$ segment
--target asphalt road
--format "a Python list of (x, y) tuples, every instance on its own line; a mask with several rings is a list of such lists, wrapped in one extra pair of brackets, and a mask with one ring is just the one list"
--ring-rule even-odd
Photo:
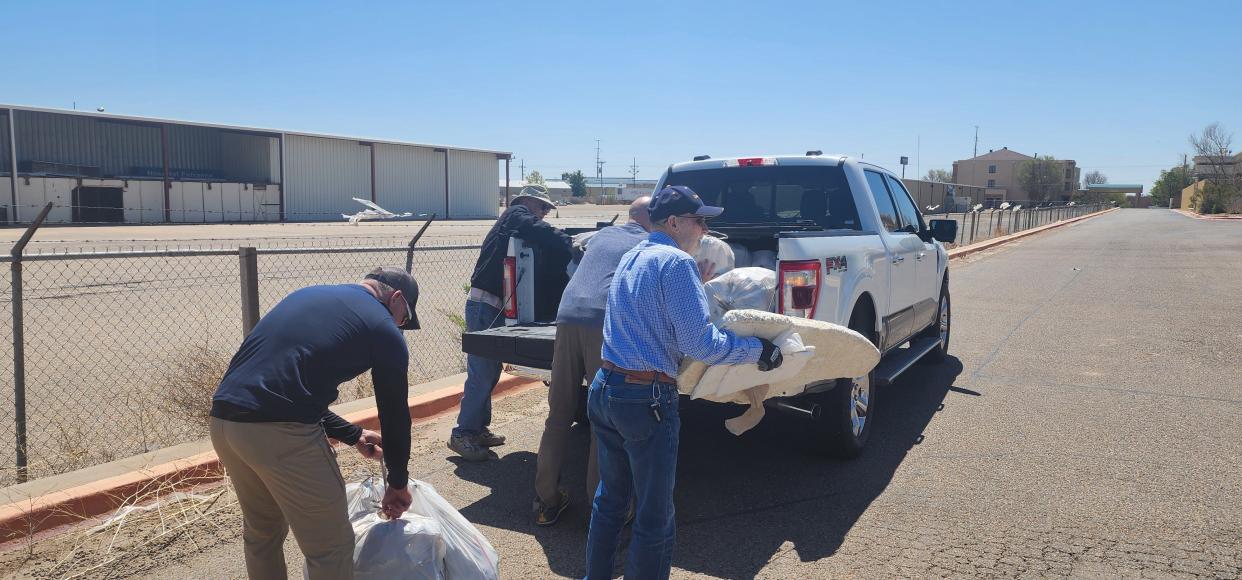
[[(1026, 239), (952, 265), (951, 290), (955, 307), (950, 360), (936, 367), (919, 366), (879, 394), (876, 430), (864, 456), (846, 463), (820, 459), (794, 420), (774, 415), (742, 438), (727, 434), (720, 421), (736, 409), (702, 404), (685, 405), (677, 492), (678, 534), (673, 577), (776, 578), (983, 576), (1166, 577), (1238, 577), (1242, 572), (1242, 366), (1237, 353), (1242, 334), (1242, 223), (1200, 221), (1162, 210), (1125, 210)], [(574, 471), (568, 482), (578, 501), (558, 527), (538, 530), (530, 521), (534, 456), (546, 406), (540, 389), (499, 402), (494, 429), (510, 437), (498, 460), (483, 464), (458, 463), (443, 447), (449, 418), (417, 427), (412, 474), (432, 483), (490, 538), (500, 552), (506, 578), (582, 577), (584, 555), (582, 475)], [(144, 572), (152, 577), (224, 578), (242, 575), (240, 539), (234, 539)], [(292, 541), (288, 552), (295, 576), (301, 573)], [(588, 434), (577, 431), (579, 451)]]

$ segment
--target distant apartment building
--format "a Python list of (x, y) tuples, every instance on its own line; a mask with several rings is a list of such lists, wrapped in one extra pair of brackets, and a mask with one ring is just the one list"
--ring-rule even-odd
[[(1024, 190), (1019, 182), (1018, 176), (1020, 167), (1027, 162), (1036, 160), (1031, 156), (1006, 149), (994, 150), (970, 159), (954, 161), (953, 166), (953, 182), (984, 188), (984, 203), (997, 203), (1003, 200), (1023, 201), (1032, 199), (1031, 193)], [(1074, 160), (1057, 160), (1056, 162), (1061, 168), (1059, 174), (1063, 180), (1058, 192), (1053, 195), (1053, 200), (1068, 200), (1076, 190), (1080, 177), (1080, 170)]]
[(1236, 177), (1242, 174), (1242, 153), (1235, 155), (1213, 156), (1194, 156), (1193, 176), (1194, 180), (1213, 179), (1223, 177)]

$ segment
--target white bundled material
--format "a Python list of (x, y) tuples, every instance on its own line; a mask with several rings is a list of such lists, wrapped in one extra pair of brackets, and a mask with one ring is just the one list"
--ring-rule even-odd
[(705, 399), (715, 401), (734, 401), (738, 393), (758, 385), (782, 381), (797, 376), (815, 353), (815, 348), (805, 346), (800, 336), (792, 329), (788, 329), (776, 336), (768, 337), (781, 351), (784, 359), (781, 367), (768, 371), (760, 371), (756, 364), (720, 365), (713, 365), (706, 368), (701, 377), (688, 394), (693, 399)]
[(727, 311), (742, 309), (773, 311), (776, 306), (776, 275), (774, 271), (761, 268), (746, 267), (734, 269), (713, 279), (706, 283), (704, 289), (708, 299), (711, 320), (713, 324), (719, 324)]
[(777, 269), (777, 252), (772, 250), (756, 250), (751, 253), (751, 259), (750, 266), (755, 267), (763, 268), (774, 271)]
[(734, 267), (736, 268), (751, 267), (751, 254), (749, 249), (737, 243), (730, 243), (729, 246), (733, 251), (734, 255)]
[(734, 269), (735, 265), (735, 257), (730, 245), (719, 239), (711, 236), (703, 236), (700, 246), (693, 259), (700, 265), (700, 271), (713, 277), (718, 276)]
[(385, 520), (377, 513), (384, 490), (384, 484), (374, 477), (346, 487), (348, 513), (355, 532), (354, 570), (356, 579), (383, 579), (450, 580), (479, 578), (493, 580), (499, 577), (497, 553), (483, 535), (427, 483), (415, 480), (408, 482), (412, 500), (411, 508), (397, 520)]
[(753, 336), (775, 341), (791, 331), (797, 335), (805, 347), (813, 349), (797, 371), (790, 376), (784, 376), (779, 370), (790, 363), (788, 355), (781, 368), (754, 376), (707, 374), (711, 369), (753, 365), (710, 365), (687, 358), (682, 361), (677, 378), (680, 392), (698, 398), (749, 405), (750, 409), (742, 416), (726, 421), (730, 431), (737, 435), (755, 425), (763, 415), (762, 400), (801, 394), (808, 384), (832, 379), (865, 376), (880, 360), (879, 352), (866, 337), (843, 326), (817, 320), (793, 317), (756, 310), (734, 310), (726, 313), (718, 326), (742, 336)]

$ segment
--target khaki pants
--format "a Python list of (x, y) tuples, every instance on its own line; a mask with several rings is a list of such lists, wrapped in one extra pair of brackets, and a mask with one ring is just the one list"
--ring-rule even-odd
[(347, 517), (344, 484), (338, 465), (321, 426), (301, 423), (248, 423), (228, 421), (212, 417), (210, 422), (211, 440), (218, 456), (234, 486), (243, 515), (243, 538), (247, 573), (251, 580), (287, 579), (283, 545), (290, 527), (305, 558), (305, 567), (309, 579), (353, 579), (354, 534)]
[[(568, 451), (569, 430), (575, 419), (579, 400), (587, 396), (583, 381), (590, 382), (601, 365), (602, 328), (569, 324), (557, 324), (550, 384), (548, 396), (549, 412), (537, 455), (536, 494), (546, 506), (559, 500), (559, 485), (560, 473)], [(587, 470), (587, 490), (588, 504), (594, 496), (599, 479), (595, 438), (591, 436)]]

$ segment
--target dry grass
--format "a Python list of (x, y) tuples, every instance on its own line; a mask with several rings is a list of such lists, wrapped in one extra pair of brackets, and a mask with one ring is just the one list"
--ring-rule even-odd
[[(30, 535), (20, 548), (0, 554), (0, 568), (6, 571), (5, 577), (36, 578), (123, 578), (167, 565), (170, 560), (189, 557), (208, 547), (235, 540), (240, 533), (240, 512), (230, 484), (216, 485), (209, 490), (189, 493), (179, 491), (204, 483), (200, 476), (189, 475), (174, 481), (165, 480), (154, 482), (128, 496), (115, 498), (120, 506), (110, 517), (94, 525), (84, 524), (64, 533), (40, 538)], [(76, 515), (65, 511), (55, 516)]]
[[(190, 347), (165, 361), (156, 375), (152, 390), (155, 394), (155, 410), (162, 419), (182, 421), (197, 436), (205, 436), (208, 432), (208, 422), (212, 401), (212, 396), (228, 368), (232, 353), (207, 342)], [(139, 406), (130, 409), (143, 408)]]

